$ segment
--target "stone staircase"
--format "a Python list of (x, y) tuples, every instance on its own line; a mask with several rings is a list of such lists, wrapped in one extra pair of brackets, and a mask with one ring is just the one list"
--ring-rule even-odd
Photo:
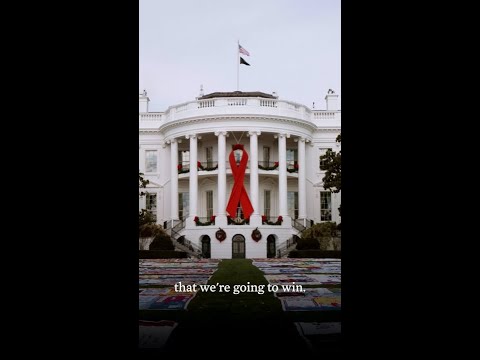
[(293, 231), (292, 238), (287, 240), (282, 246), (278, 247), (277, 252), (277, 258), (283, 258), (288, 257), (289, 252), (295, 249), (297, 242), (297, 238), (301, 237), (302, 233), (309, 228), (314, 224), (313, 220), (307, 219), (292, 219), (292, 229), (297, 231)]
[(180, 220), (172, 220), (164, 222), (164, 229), (168, 232), (171, 237), (176, 250), (185, 251), (190, 257), (197, 258), (203, 258), (202, 250), (198, 246), (187, 239), (180, 233), (185, 227), (185, 219)]

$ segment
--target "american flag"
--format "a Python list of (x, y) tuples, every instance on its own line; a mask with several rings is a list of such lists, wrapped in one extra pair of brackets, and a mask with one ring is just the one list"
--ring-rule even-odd
[(249, 52), (245, 49), (239, 44), (239, 52), (248, 56), (250, 56)]

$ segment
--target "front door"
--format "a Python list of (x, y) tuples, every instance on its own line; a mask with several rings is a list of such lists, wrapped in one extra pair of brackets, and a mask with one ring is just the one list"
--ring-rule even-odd
[(267, 238), (267, 258), (275, 258), (276, 253), (275, 238), (273, 235), (269, 235)]
[(202, 237), (202, 256), (205, 258), (210, 258), (211, 256), (210, 252), (211, 252), (210, 236), (206, 235)]
[(232, 259), (244, 259), (245, 257), (245, 239), (242, 235), (238, 234), (233, 237), (232, 242)]

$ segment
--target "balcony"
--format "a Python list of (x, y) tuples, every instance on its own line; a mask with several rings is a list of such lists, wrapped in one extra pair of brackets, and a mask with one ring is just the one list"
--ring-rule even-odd
[(175, 121), (197, 117), (208, 116), (243, 115), (254, 115), (293, 118), (319, 124), (324, 121), (333, 120), (340, 120), (340, 111), (312, 110), (305, 106), (294, 102), (275, 99), (267, 99), (258, 97), (238, 98), (228, 98), (216, 98), (192, 101), (169, 107), (165, 112), (151, 113), (139, 113), (139, 121), (146, 123), (155, 122), (155, 126), (161, 126)]
[[(218, 161), (198, 161), (198, 176), (207, 175), (218, 174)], [(259, 174), (278, 174), (278, 161), (271, 161), (267, 162), (263, 161), (259, 161), (258, 166)], [(190, 164), (187, 162), (183, 163), (179, 163), (177, 167), (179, 178), (188, 178), (189, 176)], [(287, 176), (291, 176), (295, 177), (299, 175), (297, 175), (299, 166), (296, 161), (287, 161)], [(232, 174), (230, 162), (227, 160), (226, 165), (227, 174)], [(250, 174), (250, 161), (247, 161), (246, 174)]]

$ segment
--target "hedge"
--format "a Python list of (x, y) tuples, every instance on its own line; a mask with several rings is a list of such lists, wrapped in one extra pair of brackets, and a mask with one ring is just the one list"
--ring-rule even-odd
[(310, 238), (299, 238), (298, 240), (297, 238), (296, 250), (319, 250), (320, 248), (320, 244), (318, 240)]
[(139, 259), (160, 259), (181, 258), (187, 258), (187, 253), (183, 251), (161, 250), (139, 250)]
[(337, 258), (341, 259), (341, 251), (329, 250), (291, 250), (288, 256), (290, 258)]
[(149, 249), (154, 251), (161, 250), (169, 250), (173, 251), (175, 248), (172, 241), (170, 236), (166, 234), (157, 234), (150, 245)]

